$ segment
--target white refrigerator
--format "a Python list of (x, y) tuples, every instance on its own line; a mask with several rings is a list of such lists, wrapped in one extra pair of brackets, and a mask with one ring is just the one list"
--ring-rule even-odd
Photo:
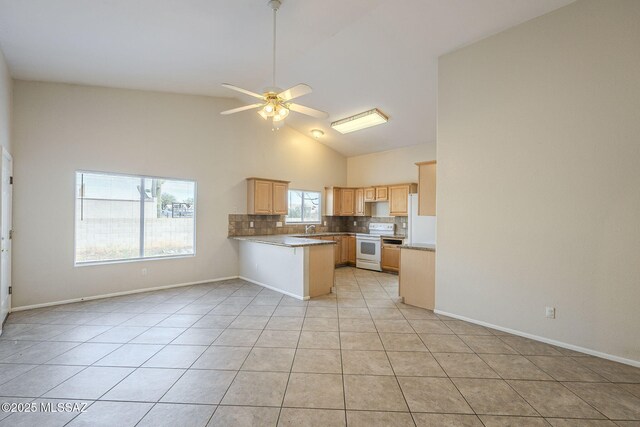
[(418, 194), (409, 194), (409, 206), (408, 229), (407, 235), (409, 240), (405, 243), (412, 244), (423, 243), (436, 244), (436, 216), (418, 216)]

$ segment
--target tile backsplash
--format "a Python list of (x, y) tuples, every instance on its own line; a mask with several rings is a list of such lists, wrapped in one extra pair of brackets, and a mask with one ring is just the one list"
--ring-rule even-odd
[[(304, 233), (305, 229), (305, 224), (286, 224), (284, 215), (263, 215), (229, 214), (228, 237), (259, 235), (288, 234)], [(345, 232), (364, 233), (368, 232), (368, 226), (370, 222), (396, 223), (396, 234), (406, 235), (407, 229), (402, 226), (407, 223), (408, 217), (348, 217), (322, 216), (322, 224), (316, 224), (316, 232)], [(282, 227), (277, 227), (278, 222), (282, 222)], [(253, 222), (253, 227), (249, 227), (251, 222)]]

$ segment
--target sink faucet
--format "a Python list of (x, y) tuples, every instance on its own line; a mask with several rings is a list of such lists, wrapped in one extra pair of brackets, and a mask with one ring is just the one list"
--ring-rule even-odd
[[(314, 225), (308, 225), (306, 226), (305, 227), (305, 234), (314, 234), (316, 231), (316, 226)], [(309, 231), (312, 230), (312, 232)]]

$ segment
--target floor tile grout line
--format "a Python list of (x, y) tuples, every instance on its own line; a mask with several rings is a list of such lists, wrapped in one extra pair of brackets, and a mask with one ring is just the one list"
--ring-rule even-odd
[[(235, 381), (241, 371), (242, 368), (246, 362), (254, 348), (255, 348), (255, 344), (259, 341), (260, 337), (264, 331), (264, 327), (258, 337), (247, 354), (239, 367), (236, 371), (234, 376), (227, 387), (223, 395), (222, 395), (218, 404), (214, 410), (209, 420), (212, 420), (219, 408), (227, 394), (229, 390)], [(251, 301), (252, 303), (258, 295), (264, 291), (264, 288), (257, 293)], [(264, 326), (268, 325), (270, 320), (273, 316), (273, 312)], [(222, 333), (212, 342), (212, 344), (208, 347), (213, 347), (213, 343), (217, 340)], [(225, 327), (223, 331), (226, 331), (231, 323)], [(282, 296), (278, 302), (278, 306), (279, 305), (283, 297)], [(193, 363), (195, 364), (202, 355)], [(247, 306), (251, 304), (249, 303)], [(286, 394), (286, 387), (285, 392)], [(284, 400), (284, 393), (283, 398)]]
[[(504, 342), (504, 341), (503, 337), (509, 335), (495, 334), (491, 329), (487, 329), (491, 335), (481, 334), (469, 334), (468, 330), (464, 332), (466, 333), (457, 332), (453, 332), (453, 335), (459, 338), (463, 336), (471, 335), (472, 336), (492, 336), (496, 337), (501, 340), (500, 341)], [(342, 331), (339, 324), (340, 320), (339, 309), (340, 307), (339, 302), (339, 298), (334, 298), (334, 302), (329, 304), (331, 304), (337, 306), (338, 310), (337, 316), (338, 326), (338, 335), (340, 344), (341, 360), (342, 358), (342, 342), (340, 334)], [(625, 390), (617, 384), (619, 384), (620, 383), (615, 383), (612, 381), (607, 377), (603, 377), (603, 379), (604, 380), (595, 382), (595, 383), (602, 384), (614, 384), (618, 389), (623, 390)], [(560, 381), (555, 378), (556, 377), (551, 376), (553, 380), (538, 380), (541, 381), (545, 381), (558, 382), (562, 383), (565, 388), (567, 388), (565, 384), (563, 383), (573, 383), (571, 382), (583, 383), (584, 381), (577, 380), (575, 381)], [(183, 309), (188, 306), (192, 304), (195, 304), (200, 297), (201, 297), (206, 294), (212, 292), (212, 290), (203, 294), (198, 298), (193, 299), (189, 302), (184, 303), (183, 308), (181, 309)], [(413, 329), (415, 332), (415, 329), (408, 318), (407, 317), (403, 311), (402, 313), (402, 307), (398, 303), (395, 308), (399, 309), (405, 320), (409, 322), (410, 325)], [(513, 355), (515, 355), (523, 357), (527, 360), (529, 360), (532, 364), (533, 362), (526, 356), (533, 356), (531, 355), (525, 354), (524, 352), (516, 350), (516, 354)], [(555, 357), (561, 357), (566, 358), (568, 357), (573, 358), (577, 357), (575, 355), (562, 353), (560, 352), (562, 354), (554, 355), (552, 356)], [(488, 354), (502, 354), (500, 353), (479, 353), (474, 350), (473, 350), (472, 354), (476, 355), (476, 356), (480, 357), (480, 359), (484, 361), (484, 360), (481, 355)], [(596, 371), (594, 370), (589, 366), (584, 365), (580, 363), (580, 365), (589, 371), (592, 372), (597, 375), (601, 375)], [(66, 334), (65, 333), (73, 330), (83, 325), (74, 324), (71, 328), (64, 332), (62, 332), (62, 334)], [(48, 364), (45, 362), (43, 363), (37, 364), (31, 369), (33, 369), (37, 366), (45, 365), (52, 366), (57, 366), (59, 365), (52, 364)], [(369, 315), (369, 319), (373, 321), (374, 325), (374, 326), (378, 332), (377, 331), (378, 336), (380, 333), (375, 322), (375, 319), (373, 319)], [(164, 345), (163, 348), (171, 344), (171, 345), (175, 345), (177, 346), (182, 344), (172, 344), (174, 340), (178, 338), (176, 337), (170, 342)], [(246, 305), (245, 308), (238, 314), (233, 318), (235, 319), (240, 316), (242, 316), (242, 312), (248, 307)], [(174, 296), (164, 300), (164, 301), (168, 301), (174, 298), (178, 298), (180, 296), (178, 295), (174, 295)], [(242, 287), (241, 285), (241, 287), (236, 289), (235, 291), (230, 294), (226, 295), (225, 299), (232, 295), (239, 289)], [(506, 382), (506, 378), (499, 374), (498, 375), (501, 380)], [(548, 372), (538, 366), (534, 363), (534, 367), (535, 366), (543, 372)], [(192, 325), (185, 328), (184, 327), (185, 331), (181, 332), (183, 333), (185, 332), (192, 327), (193, 327), (193, 323)], [(298, 339), (298, 343), (299, 345), (300, 338), (302, 331), (302, 330), (299, 331)], [(173, 312), (175, 313), (169, 314), (165, 318), (165, 319), (176, 314), (177, 314), (177, 312)], [(110, 330), (118, 325), (103, 325), (106, 326), (110, 326)], [(34, 344), (32, 346), (42, 342), (49, 342), (45, 340), (41, 341), (38, 341)], [(122, 344), (112, 351), (116, 351), (118, 348), (122, 347), (123, 343), (116, 343), (118, 344)], [(386, 350), (383, 343), (383, 348), (385, 348), (385, 353), (388, 360), (388, 353), (387, 355), (388, 350)], [(86, 366), (78, 372), (78, 375), (81, 371), (82, 372), (88, 368)], [(319, 304), (318, 307), (327, 306), (327, 304)], [(370, 314), (370, 309), (373, 307), (367, 306), (367, 310)], [(265, 327), (259, 330), (263, 332), (266, 330), (266, 324)], [(252, 349), (256, 347), (256, 343), (254, 342), (253, 346), (250, 348)], [(35, 398), (30, 399), (32, 400), (42, 398), (42, 396)], [(223, 300), (219, 302), (215, 305), (221, 305)], [(420, 337), (421, 340), (422, 341), (424, 341), (420, 334), (416, 334)], [(394, 375), (397, 381), (398, 376), (396, 375), (395, 374), (395, 369), (394, 371)], [(384, 286), (383, 288), (387, 293), (388, 289)], [(445, 319), (442, 318), (438, 319), (444, 323), (444, 320)], [(344, 378), (344, 370), (342, 366), (342, 374)], [(213, 347), (212, 342), (207, 348)], [(505, 342), (505, 346), (510, 347), (508, 343)], [(12, 354), (16, 353), (11, 353), (11, 354), (5, 356), (9, 358)], [(574, 394), (571, 389), (567, 390), (572, 393), (573, 394)], [(201, 314), (200, 317), (201, 318), (206, 314)], [(86, 342), (81, 342), (80, 345), (87, 342), (89, 341), (84, 341)], [(431, 351), (427, 348), (427, 352), (431, 353)], [(583, 399), (578, 396), (581, 401), (585, 401)], [(215, 307), (209, 310), (209, 312), (213, 310), (214, 310)], [(69, 351), (78, 346), (74, 347), (66, 351)], [(446, 372), (445, 370), (445, 374), (446, 374), (448, 378), (450, 378)], [(76, 312), (81, 313), (84, 311), (76, 311)], [(305, 312), (304, 320), (307, 317)], [(228, 327), (227, 325), (227, 327), (223, 329), (223, 331), (227, 329)], [(273, 317), (273, 311), (272, 314), (269, 318)], [(291, 375), (292, 368), (290, 371), (289, 375)], [(584, 402), (588, 404), (587, 405), (591, 406), (588, 402)], [(94, 362), (94, 364), (88, 366), (95, 366), (93, 365), (97, 362)], [(56, 341), (59, 342), (67, 342), (65, 341)], [(490, 367), (491, 370), (494, 371), (494, 369)], [(87, 326), (94, 326), (92, 325), (84, 325)], [(39, 326), (34, 326), (35, 329)], [(17, 353), (18, 353), (23, 350), (19, 350)], [(61, 383), (59, 384), (61, 384), (68, 380), (66, 380)], [(282, 298), (280, 298), (280, 303), (282, 300)], [(448, 328), (448, 326), (445, 322), (445, 326), (447, 326)], [(594, 408), (597, 412), (599, 412), (598, 410)], [(25, 347), (25, 349), (29, 348), (30, 347)], [(134, 316), (132, 317), (137, 317), (138, 315)], [(296, 352), (298, 346), (296, 346)], [(134, 368), (134, 372), (136, 369), (138, 368)], [(25, 371), (23, 374), (27, 372), (29, 371)], [(587, 382), (590, 383), (594, 383), (592, 382)], [(339, 297), (339, 295), (335, 296)], [(157, 304), (161, 304), (163, 303), (159, 303)], [(72, 313), (74, 312), (70, 312), (68, 313)], [(103, 358), (105, 357), (107, 356), (103, 356)], [(162, 322), (163, 320), (159, 321)], [(123, 323), (126, 322), (125, 320)], [(150, 327), (146, 328), (149, 329)], [(106, 332), (105, 330), (103, 333)], [(179, 336), (182, 335), (181, 333)], [(77, 375), (76, 373), (74, 376)], [(47, 391), (46, 390), (45, 395)], [(517, 391), (516, 394), (518, 394)], [(358, 287), (360, 286), (359, 284)], [(278, 306), (280, 305), (279, 303)], [(374, 307), (377, 308), (379, 307)], [(23, 340), (26, 341), (28, 340)], [(187, 345), (189, 344), (184, 344)], [(149, 356), (152, 357), (154, 356)], [(67, 366), (69, 365), (64, 365)], [(142, 366), (138, 367), (139, 368)], [(393, 370), (393, 365), (392, 368)], [(7, 380), (10, 381), (12, 380)], [(286, 389), (285, 392), (286, 394)], [(281, 407), (282, 409), (282, 404)], [(346, 404), (345, 407), (346, 409)]]

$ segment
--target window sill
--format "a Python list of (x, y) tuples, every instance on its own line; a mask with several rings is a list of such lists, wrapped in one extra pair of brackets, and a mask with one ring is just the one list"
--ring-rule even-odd
[(84, 267), (102, 265), (121, 264), (138, 262), (145, 261), (154, 261), (171, 259), (190, 258), (195, 257), (195, 253), (191, 254), (172, 255), (151, 257), (139, 258), (124, 259), (100, 261), (75, 262), (73, 267)]

